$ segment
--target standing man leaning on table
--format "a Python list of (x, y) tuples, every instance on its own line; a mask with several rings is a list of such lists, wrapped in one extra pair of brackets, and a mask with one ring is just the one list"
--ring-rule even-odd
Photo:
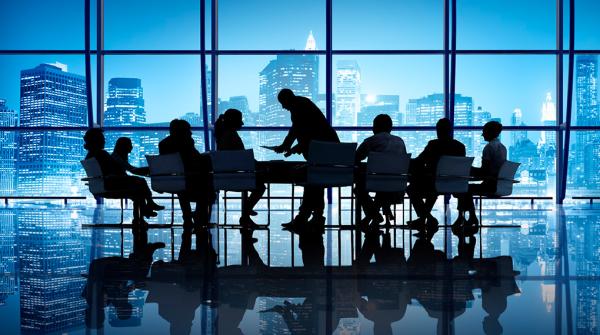
[[(278, 95), (278, 99), (284, 109), (288, 110), (290, 113), (292, 125), (287, 135), (282, 144), (274, 149), (276, 153), (283, 153), (286, 157), (292, 154), (301, 154), (307, 159), (310, 142), (314, 140), (339, 143), (340, 141), (335, 131), (328, 122), (323, 114), (317, 106), (308, 98), (299, 96), (295, 96), (291, 90), (286, 88), (281, 90)], [(324, 208), (324, 187), (305, 186), (302, 202), (297, 215), (291, 222), (282, 225), (290, 230), (296, 230), (309, 222), (311, 215), (310, 224), (315, 225), (323, 226), (325, 221), (323, 214)], [(295, 141), (297, 141), (297, 145), (291, 146)]]

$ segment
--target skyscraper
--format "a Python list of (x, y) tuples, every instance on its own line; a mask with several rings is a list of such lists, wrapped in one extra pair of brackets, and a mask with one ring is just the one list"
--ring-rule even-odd
[[(319, 63), (317, 55), (308, 54), (306, 55), (278, 55), (275, 59), (270, 61), (264, 69), (260, 71), (259, 76), (260, 85), (259, 90), (259, 125), (264, 126), (290, 126), (290, 117), (288, 112), (283, 110), (277, 98), (279, 91), (284, 88), (289, 88), (298, 96), (303, 96), (309, 98), (316, 103), (318, 96), (318, 71)], [(279, 145), (283, 139), (280, 135), (274, 135), (270, 132), (261, 132), (259, 136), (261, 145)], [(310, 34), (307, 41), (307, 48), (317, 44), (310, 42), (312, 34)]]
[[(481, 166), (481, 158), (483, 149), (486, 143), (481, 135), (478, 131), (473, 131), (473, 157), (476, 157), (473, 164), (476, 166)], [(491, 120), (491, 113), (486, 110), (481, 107), (483, 106), (478, 106), (476, 110), (473, 113), (473, 126), (482, 126)]]
[[(80, 190), (83, 186), (79, 179), (81, 175), (81, 169), (79, 161), (83, 158), (83, 143), (81, 131), (21, 131), (19, 138), (17, 169), (17, 189), (19, 193), (31, 195), (50, 194), (67, 194), (74, 191)], [(57, 63), (53, 64), (42, 64), (32, 69), (22, 70), (20, 82), (21, 91), (20, 118), (20, 127), (82, 127), (87, 126), (87, 107), (85, 78), (80, 75), (69, 73), (65, 64)]]
[[(7, 195), (13, 194), (15, 190), (15, 174), (16, 148), (16, 141), (17, 135), (15, 131), (0, 131), (0, 194)], [(15, 127), (17, 124), (18, 117), (16, 112), (7, 107), (5, 99), (0, 99), (0, 127)]]
[[(546, 95), (546, 99), (542, 105), (541, 112), (542, 115), (541, 120), (543, 126), (552, 126), (556, 125), (556, 106), (552, 99), (551, 93), (549, 91)], [(547, 146), (552, 148), (556, 148), (556, 131), (542, 131), (541, 134), (540, 143)]]
[[(471, 97), (463, 96), (460, 94), (455, 94), (454, 115), (454, 126), (473, 126), (473, 100)], [(476, 157), (480, 153), (474, 152), (474, 145), (475, 137), (480, 137), (480, 134), (473, 131), (456, 131), (455, 134), (456, 139), (464, 144), (468, 153)]]
[[(104, 127), (126, 126), (135, 127), (146, 125), (146, 113), (144, 105), (143, 89), (141, 83), (141, 79), (135, 78), (111, 78), (108, 84), (108, 93), (106, 103), (106, 110), (104, 114)], [(131, 137), (134, 147), (129, 156), (130, 162), (135, 166), (145, 163), (143, 147), (139, 145), (144, 134), (140, 132), (111, 132), (105, 132), (107, 148), (111, 151), (118, 137)]]
[[(524, 122), (522, 120), (522, 110), (519, 108), (515, 108), (512, 113), (511, 117), (511, 121), (510, 125), (513, 126), (526, 126)], [(513, 145), (527, 138), (527, 131), (525, 130), (521, 130), (517, 131), (512, 131), (511, 134), (511, 143), (509, 143), (509, 145)]]
[(337, 62), (336, 77), (336, 105), (335, 124), (341, 126), (357, 126), (357, 119), (361, 106), (361, 90), (360, 86), (361, 82), (361, 73), (358, 64), (355, 60), (341, 60)]
[[(576, 93), (576, 124), (579, 126), (596, 126), (600, 125), (600, 118), (598, 108), (598, 89), (597, 85), (598, 71), (598, 57), (595, 55), (578, 55), (576, 61), (576, 75), (575, 79)], [(587, 144), (597, 142), (600, 138), (596, 132), (579, 131), (575, 133), (575, 159), (571, 167), (572, 172), (570, 174), (575, 185), (582, 186), (592, 181), (586, 178), (593, 176), (598, 167), (586, 163), (591, 163), (595, 160), (585, 157)], [(595, 150), (587, 150), (588, 153), (593, 153)]]

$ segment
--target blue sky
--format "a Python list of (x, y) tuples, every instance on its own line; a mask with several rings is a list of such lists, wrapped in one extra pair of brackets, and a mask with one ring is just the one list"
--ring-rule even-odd
[[(443, 0), (376, 1), (333, 0), (333, 48), (338, 49), (422, 49), (439, 50), (443, 48)], [(540, 125), (540, 109), (546, 92), (555, 92), (555, 56), (496, 55), (492, 56), (458, 56), (457, 62), (456, 92), (474, 97), (474, 102), (507, 122), (513, 109), (517, 107), (523, 109), (525, 122), (530, 125)], [(325, 48), (325, 0), (286, 1), (260, 0), (249, 1), (219, 0), (219, 48), (231, 50), (255, 49), (286, 50), (290, 49), (303, 50), (309, 30), (313, 32), (319, 49)], [(555, 49), (556, 18), (554, 0), (507, 0), (499, 1), (457, 0), (457, 48), (465, 49)], [(105, 0), (105, 49), (199, 49), (200, 17), (198, 1), (180, 1), (169, 3), (157, 0)], [(182, 114), (200, 111), (200, 62), (198, 56), (129, 56), (116, 55), (105, 57), (105, 87), (111, 77), (128, 76), (141, 78), (144, 89), (149, 122), (167, 121)], [(84, 49), (83, 0), (44, 1), (40, 0), (4, 1), (0, 6), (0, 31), (13, 33), (0, 35), (0, 47), (7, 49)], [(407, 100), (442, 91), (443, 75), (443, 61), (441, 56), (364, 56), (345, 55), (334, 57), (334, 62), (343, 59), (356, 59), (361, 67), (363, 94), (400, 94), (402, 112)], [(219, 96), (224, 99), (234, 95), (247, 95), (252, 111), (258, 110), (258, 73), (275, 55), (255, 56), (221, 56), (219, 60), (220, 81)], [(69, 65), (70, 72), (84, 74), (84, 57), (69, 55), (6, 56), (0, 56), (0, 97), (6, 98), (10, 107), (18, 109), (20, 70), (33, 67), (40, 63), (58, 61)], [(596, 17), (600, 10), (600, 1), (580, 0), (577, 4), (576, 47), (584, 49), (600, 49)], [(320, 91), (324, 91), (325, 73), (324, 60), (321, 56)], [(91, 30), (95, 36), (95, 19)]]

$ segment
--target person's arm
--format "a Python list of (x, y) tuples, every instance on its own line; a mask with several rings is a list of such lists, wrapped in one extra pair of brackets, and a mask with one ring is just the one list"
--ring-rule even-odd
[(367, 158), (370, 151), (371, 150), (370, 146), (369, 139), (365, 139), (359, 146), (356, 151), (355, 158), (355, 160), (357, 163), (362, 161)]
[(287, 153), (291, 151), (292, 144), (296, 141), (297, 137), (297, 130), (293, 123), (292, 126), (288, 132), (282, 144), (277, 147), (274, 151), (277, 153)]

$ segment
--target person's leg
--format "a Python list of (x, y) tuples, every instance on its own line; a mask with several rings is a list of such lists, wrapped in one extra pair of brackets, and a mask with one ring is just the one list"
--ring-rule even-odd
[(191, 231), (191, 230), (193, 226), (192, 214), (191, 203), (188, 195), (184, 193), (178, 193), (177, 195), (182, 213), (183, 223), (184, 230)]
[(264, 194), (266, 190), (265, 186), (262, 182), (258, 182), (256, 186), (256, 189), (251, 192), (247, 200), (245, 207), (246, 215), (250, 215), (253, 211), (256, 205), (260, 200)]

